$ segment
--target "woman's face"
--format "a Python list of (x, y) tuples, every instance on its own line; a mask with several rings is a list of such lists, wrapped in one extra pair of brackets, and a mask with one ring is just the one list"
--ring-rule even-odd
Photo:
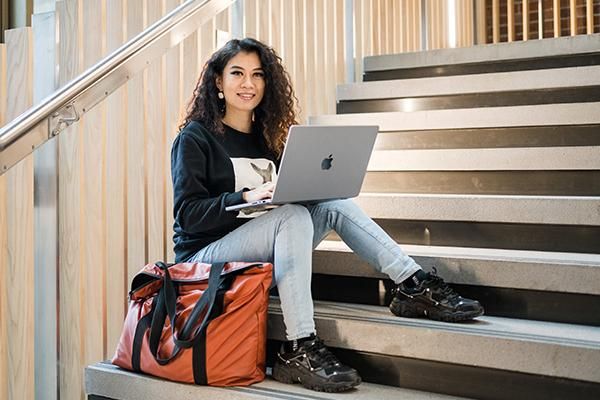
[(242, 111), (243, 112), (252, 112), (259, 104), (264, 96), (265, 82), (264, 72), (261, 65), (259, 57), (256, 53), (251, 53), (241, 52), (228, 61), (224, 69), (223, 76), (216, 78), (216, 86), (223, 92), (226, 105), (226, 113)]

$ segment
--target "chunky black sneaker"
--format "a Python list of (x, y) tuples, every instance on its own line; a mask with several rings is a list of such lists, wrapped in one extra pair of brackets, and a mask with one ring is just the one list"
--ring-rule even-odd
[(298, 345), (295, 351), (285, 352), (283, 344), (277, 358), (273, 370), (273, 379), (285, 383), (299, 383), (306, 388), (317, 391), (332, 392), (343, 392), (361, 384), (361, 379), (356, 370), (342, 364), (338, 360), (317, 336), (313, 339), (307, 340)]
[(437, 272), (434, 268), (433, 273), (427, 273), (425, 278), (417, 283), (414, 287), (410, 287), (404, 283), (399, 284), (394, 291), (394, 296), (390, 305), (390, 309), (393, 314), (403, 317), (417, 317), (424, 316), (434, 320), (449, 322), (458, 322), (472, 319), (484, 314), (484, 309), (478, 301), (464, 298), (447, 285), (441, 277), (437, 276)]

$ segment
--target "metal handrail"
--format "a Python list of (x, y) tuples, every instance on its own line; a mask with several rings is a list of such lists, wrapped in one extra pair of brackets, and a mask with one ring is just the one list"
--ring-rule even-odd
[(137, 73), (148, 67), (151, 61), (161, 56), (174, 46), (181, 42), (208, 20), (231, 5), (236, 0), (188, 0), (168, 14), (91, 67), (62, 88), (22, 114), (0, 129), (0, 175), (47, 141), (78, 120), (86, 113), (129, 80)]

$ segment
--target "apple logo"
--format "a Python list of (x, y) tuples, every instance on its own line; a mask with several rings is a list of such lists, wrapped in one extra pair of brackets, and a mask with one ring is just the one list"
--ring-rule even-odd
[(333, 156), (331, 153), (327, 158), (323, 159), (322, 163), (321, 164), (321, 169), (325, 170), (329, 170), (332, 166)]

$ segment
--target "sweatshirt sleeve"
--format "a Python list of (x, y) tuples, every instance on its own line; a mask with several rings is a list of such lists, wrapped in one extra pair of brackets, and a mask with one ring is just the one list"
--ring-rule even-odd
[(236, 192), (225, 192), (212, 197), (207, 187), (208, 176), (211, 153), (208, 144), (183, 132), (175, 139), (171, 153), (172, 175), (174, 198), (174, 218), (182, 231), (189, 234), (196, 234), (204, 232), (221, 231), (235, 228), (239, 224), (236, 220), (237, 212), (225, 212), (225, 207), (243, 202), (243, 190)]

